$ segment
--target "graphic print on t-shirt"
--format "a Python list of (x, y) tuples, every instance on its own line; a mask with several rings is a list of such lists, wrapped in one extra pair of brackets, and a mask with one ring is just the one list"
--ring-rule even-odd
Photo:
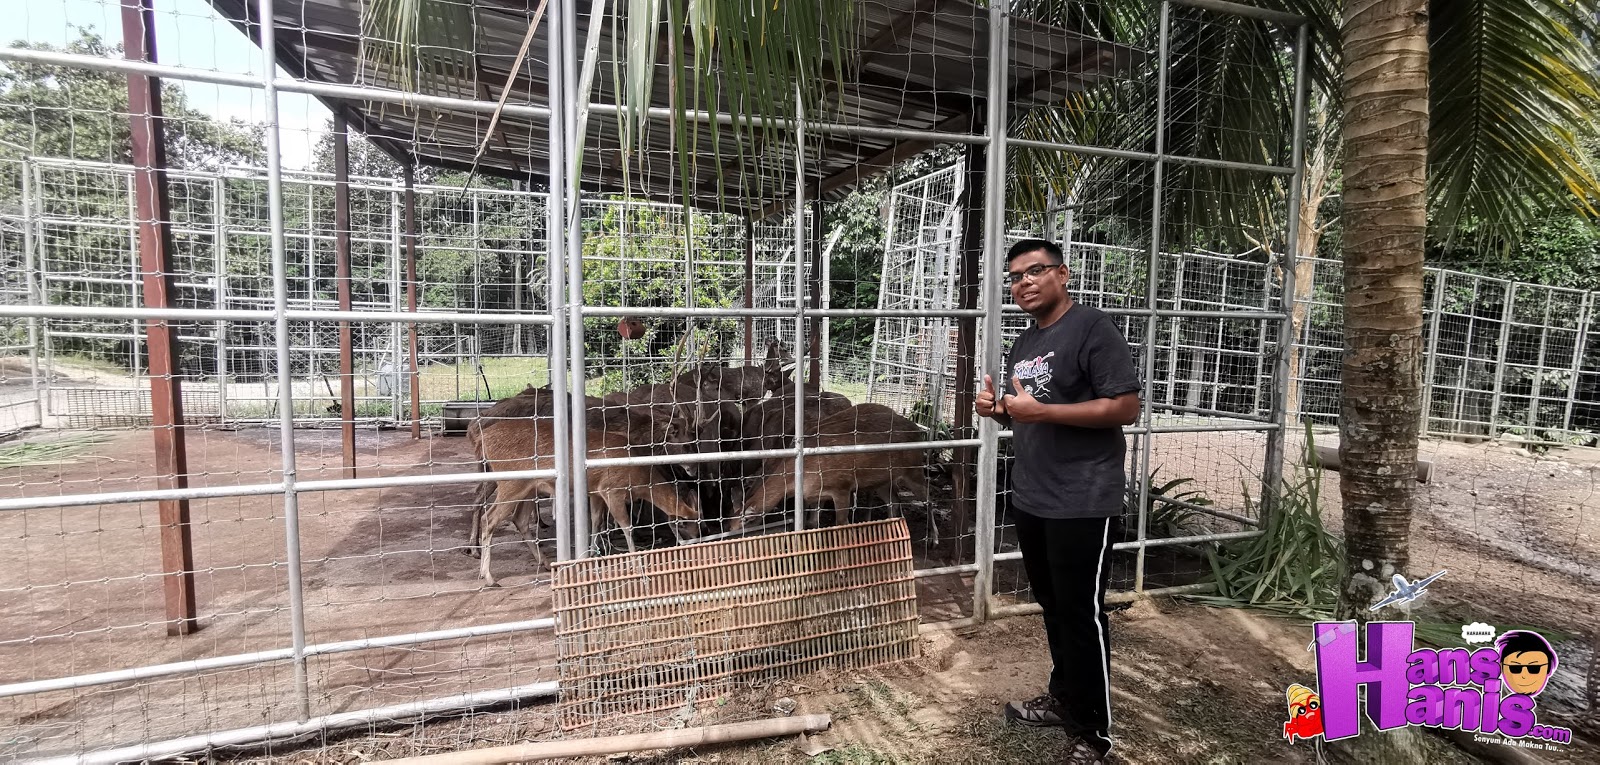
[(1055, 356), (1055, 352), (1051, 351), (1042, 356), (1037, 356), (1030, 360), (1025, 360), (1017, 362), (1013, 369), (1014, 374), (1019, 380), (1024, 382), (1024, 386), (1028, 393), (1037, 399), (1044, 399), (1049, 397), (1049, 390), (1048, 385), (1052, 378), (1052, 370), (1047, 360)]

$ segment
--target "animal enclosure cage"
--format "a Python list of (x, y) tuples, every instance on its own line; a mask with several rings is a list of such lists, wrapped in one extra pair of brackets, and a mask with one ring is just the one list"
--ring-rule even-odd
[[(153, 0), (103, 5), (124, 26), (122, 56), (21, 45), (0, 48), (0, 63), (127, 89), (126, 114), (5, 102), (0, 121), (67, 133), (0, 156), (7, 426), (66, 460), (8, 467), (0, 541), (19, 563), (0, 583), (17, 616), (1, 636), (4, 754), (101, 762), (162, 756), (409, 720), (460, 743), (508, 717), (557, 724), (549, 699), (564, 689), (547, 552), (562, 561), (901, 515), (911, 535), (920, 620), (986, 619), (1031, 608), (1009, 516), (1009, 433), (972, 415), (973, 392), (1027, 320), (1002, 291), (1005, 248), (1029, 235), (1062, 243), (1076, 300), (1109, 313), (1135, 352), (1146, 406), (1128, 433), (1128, 494), (1112, 582), (1130, 594), (1192, 589), (1205, 571), (1194, 546), (1254, 536), (1284, 461), (1292, 252), (1238, 247), (1241, 238), (1293, 243), (1306, 77), (1302, 20), (1209, 0), (1161, 1), (1119, 38), (998, 4), (885, 0), (855, 4), (854, 63), (839, 69), (821, 108), (734, 132), (737, 108), (716, 102), (673, 123), (669, 86), (658, 76), (636, 144), (624, 143), (614, 7), (490, 0), (448, 6), (470, 34), (424, 52), (412, 87), (360, 53), (373, 39), (354, 0), (209, 0), (219, 32), (260, 46), (248, 72), (158, 57)], [(260, 101), (264, 152), (220, 161), (193, 153), (219, 125), (188, 106), (160, 114), (161, 81)], [(1270, 61), (1238, 64), (1225, 77), (1286, 76), (1278, 99), (1224, 119), (1198, 105), (1227, 87), (1215, 65), (1239, 36), (1262, 41)], [(332, 115), (332, 129), (295, 135), (282, 104), (309, 95)], [(465, 436), (447, 431), (451, 408), (499, 401), (531, 425), (474, 417)], [(325, 140), (327, 168), (286, 168), (285, 145)], [(676, 123), (702, 148), (693, 165), (676, 163)], [(99, 135), (128, 136), (127, 151), (94, 148)], [(1059, 119), (1094, 117), (1069, 142)], [(430, 715), (472, 711), (446, 728)], [(1163, 491), (1179, 476), (1198, 493)]]

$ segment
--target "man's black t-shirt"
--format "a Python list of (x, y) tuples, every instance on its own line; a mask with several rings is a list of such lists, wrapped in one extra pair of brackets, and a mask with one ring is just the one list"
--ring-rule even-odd
[[(1012, 423), (1015, 460), (1011, 475), (1013, 507), (1040, 518), (1101, 518), (1123, 513), (1125, 438), (1120, 427), (1085, 428), (1047, 423)], [(1015, 376), (1026, 390), (1043, 404), (1079, 403), (1099, 398), (1109, 398), (1142, 389), (1128, 343), (1106, 313), (1075, 302), (1062, 317), (1046, 329), (1032, 324), (1013, 343), (1007, 355), (1004, 392), (1015, 394), (1010, 377)]]

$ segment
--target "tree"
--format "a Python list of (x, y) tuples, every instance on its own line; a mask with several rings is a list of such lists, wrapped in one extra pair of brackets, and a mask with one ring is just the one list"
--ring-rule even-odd
[(1427, 0), (1347, 0), (1344, 30), (1344, 216), (1345, 348), (1340, 426), (1341, 492), (1345, 512), (1347, 576), (1341, 594), (1340, 614), (1348, 619), (1363, 615), (1369, 605), (1382, 597), (1393, 573), (1409, 573), (1409, 542), (1421, 408), (1423, 260), (1427, 223), (1427, 169), (1429, 129)]
[[(131, 162), (126, 77), (117, 73), (36, 63), (11, 61), (0, 65), (0, 140), (30, 148), (32, 155), (118, 163)], [(173, 83), (163, 83), (162, 97), (166, 123), (168, 161), (174, 169), (216, 168), (228, 163), (259, 164), (264, 162), (265, 127), (234, 120), (224, 124), (188, 106), (183, 90)], [(121, 46), (109, 46), (95, 33), (80, 29), (80, 36), (61, 49), (26, 41), (12, 42), (13, 47), (105, 57), (121, 58)]]

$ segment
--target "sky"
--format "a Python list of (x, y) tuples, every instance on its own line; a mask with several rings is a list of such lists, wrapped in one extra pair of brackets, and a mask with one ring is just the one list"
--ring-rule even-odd
[[(215, 14), (206, 0), (155, 0), (157, 61), (162, 64), (230, 73), (260, 75), (264, 65), (262, 51), (243, 34)], [(118, 0), (21, 0), (6, 3), (7, 25), (0, 35), (6, 43), (19, 39), (59, 46), (78, 37), (77, 27), (89, 28), (114, 45), (122, 40)], [(280, 93), (278, 97), (281, 126), (282, 161), (285, 168), (307, 168), (318, 138), (332, 114), (316, 99), (302, 94)], [(235, 117), (248, 122), (266, 123), (265, 97), (262, 90), (180, 81), (171, 81), (183, 88), (191, 108), (224, 121)], [(289, 76), (280, 69), (279, 77)]]

